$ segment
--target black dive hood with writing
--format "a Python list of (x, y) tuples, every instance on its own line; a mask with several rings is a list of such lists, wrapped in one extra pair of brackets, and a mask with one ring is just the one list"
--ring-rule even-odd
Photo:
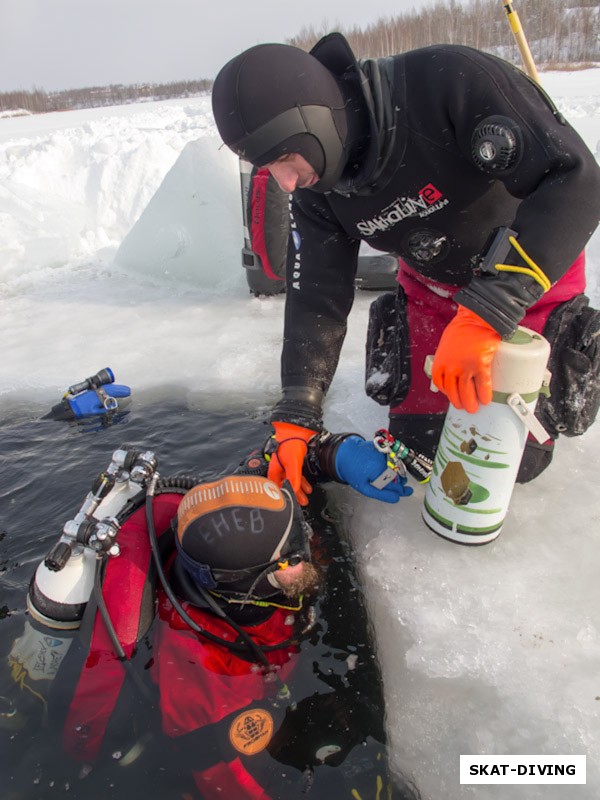
[(198, 586), (225, 596), (244, 596), (248, 599), (265, 599), (280, 594), (281, 590), (273, 575), (280, 562), (296, 557), (304, 561), (310, 561), (310, 526), (306, 523), (290, 486), (286, 483), (280, 488), (264, 476), (236, 474), (224, 477), (214, 482), (198, 485), (186, 493), (179, 506), (176, 542), (178, 558), (186, 572)]
[(263, 166), (288, 153), (300, 153), (319, 175), (319, 180), (310, 190), (326, 192), (336, 187), (349, 163), (358, 150), (365, 150), (375, 128), (370, 89), (345, 38), (338, 33), (333, 33), (319, 41), (309, 53), (290, 45), (266, 44), (251, 48), (228, 62), (219, 73), (214, 83), (212, 95), (213, 111), (216, 123), (223, 140), (236, 154), (257, 166)]

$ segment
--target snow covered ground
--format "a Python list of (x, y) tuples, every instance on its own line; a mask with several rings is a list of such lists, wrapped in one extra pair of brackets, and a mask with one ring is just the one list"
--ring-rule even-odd
[[(210, 111), (210, 97), (39, 116), (0, 118), (0, 341), (4, 344), (0, 380), (0, 422), (45, 413), (69, 384), (110, 365), (120, 381), (159, 399), (168, 388), (197, 408), (207, 396), (242, 396), (264, 409), (278, 397), (283, 298), (251, 298), (239, 260), (242, 236), (237, 160), (219, 143)], [(421, 522), (422, 487), (394, 508), (362, 498), (341, 486), (332, 490), (351, 533), (373, 615), (386, 689), (388, 724), (395, 766), (413, 777), (425, 800), (597, 798), (600, 794), (600, 594), (599, 567), (600, 497), (596, 483), (600, 464), (599, 423), (582, 438), (560, 441), (554, 464), (533, 484), (517, 487), (502, 535), (491, 545), (469, 550), (436, 537)], [(459, 753), (513, 754), (587, 754), (587, 786), (460, 786)], [(339, 368), (328, 399), (325, 421), (331, 430), (356, 430), (368, 436), (386, 421), (385, 410), (367, 399), (362, 390), (366, 320), (371, 294), (358, 294)], [(600, 154), (600, 68), (581, 72), (544, 74), (543, 83), (595, 154)], [(597, 232), (588, 249), (589, 295), (600, 306), (600, 236)]]

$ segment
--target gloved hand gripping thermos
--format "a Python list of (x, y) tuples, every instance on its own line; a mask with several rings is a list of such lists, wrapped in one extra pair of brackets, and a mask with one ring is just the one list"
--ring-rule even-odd
[(491, 365), (495, 354), (501, 342), (501, 336), (494, 328), (472, 311), (459, 305), (456, 315), (444, 330), (435, 354), (432, 370), (432, 379), (437, 388), (445, 394), (454, 407), (472, 413), (476, 413), (480, 404), (487, 405), (492, 399)]

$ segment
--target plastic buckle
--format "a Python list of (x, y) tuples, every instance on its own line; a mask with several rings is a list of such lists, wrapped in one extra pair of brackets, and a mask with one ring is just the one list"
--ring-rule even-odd
[(543, 426), (526, 404), (521, 395), (517, 393), (512, 393), (507, 399), (507, 404), (515, 414), (524, 424), (529, 431), (540, 444), (548, 440), (550, 436)]
[(486, 273), (497, 274), (497, 270), (496, 265), (504, 263), (513, 245), (509, 241), (509, 237), (518, 238), (518, 234), (513, 230), (507, 227), (498, 228), (490, 245), (482, 257), (479, 266), (481, 272)]

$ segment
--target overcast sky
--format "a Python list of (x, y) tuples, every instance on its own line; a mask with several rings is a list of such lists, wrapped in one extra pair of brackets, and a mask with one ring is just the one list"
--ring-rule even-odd
[(49, 90), (115, 83), (156, 82), (198, 78), (212, 78), (227, 60), (248, 47), (261, 42), (283, 41), (297, 34), (305, 24), (320, 28), (322, 22), (332, 29), (342, 24), (364, 26), (382, 17), (391, 16), (417, 8), (434, 0), (299, 0), (290, 3), (285, 0), (0, 0), (0, 90), (41, 88)]

